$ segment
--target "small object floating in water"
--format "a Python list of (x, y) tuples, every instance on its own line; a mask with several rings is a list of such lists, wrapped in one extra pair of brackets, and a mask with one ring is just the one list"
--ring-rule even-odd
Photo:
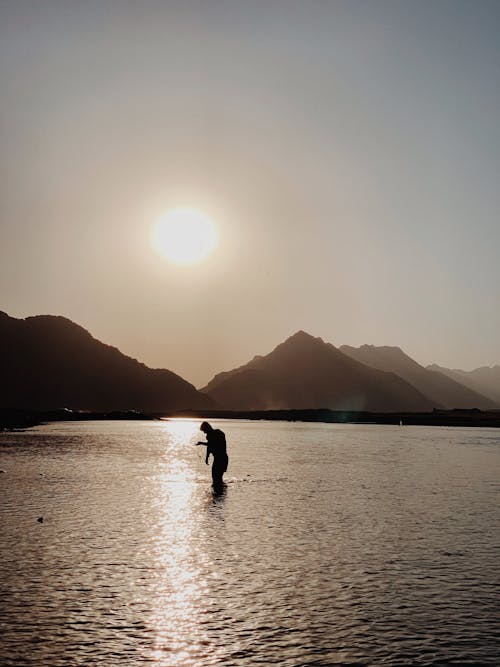
[(37, 518), (37, 522), (42, 523), (43, 523), (44, 519), (41, 515), (40, 517)]

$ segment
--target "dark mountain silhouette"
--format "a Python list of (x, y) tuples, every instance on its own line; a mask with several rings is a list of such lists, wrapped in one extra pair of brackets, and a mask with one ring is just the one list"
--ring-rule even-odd
[(180, 377), (169, 370), (152, 369), (121, 353), (118, 349), (104, 344), (95, 339), (84, 329), (66, 318), (47, 315), (16, 319), (0, 311), (0, 366), (1, 370), (0, 407), (8, 408), (53, 409), (62, 407), (95, 411), (134, 410), (161, 412), (177, 409), (193, 409), (213, 407), (213, 402)]
[(500, 405), (500, 365), (496, 365), (492, 367), (485, 366), (469, 371), (465, 371), (457, 369), (448, 369), (434, 364), (427, 367), (427, 369), (433, 371), (441, 373), (454, 380), (459, 382), (472, 390), (480, 393), (489, 398)]
[(491, 399), (440, 373), (425, 368), (405, 354), (399, 347), (364, 345), (358, 348), (345, 345), (339, 348), (346, 355), (368, 366), (381, 370), (393, 372), (412, 385), (431, 400), (434, 407), (442, 407), (446, 409), (465, 408), (493, 409), (499, 407)]
[(394, 411), (400, 410), (422, 411), (431, 409), (434, 404), (412, 386), (394, 374), (372, 369), (346, 356), (333, 346), (300, 330), (265, 356), (258, 356), (242, 367), (216, 375), (202, 391), (208, 394), (223, 408), (237, 410), (294, 409), (328, 408), (342, 410)]

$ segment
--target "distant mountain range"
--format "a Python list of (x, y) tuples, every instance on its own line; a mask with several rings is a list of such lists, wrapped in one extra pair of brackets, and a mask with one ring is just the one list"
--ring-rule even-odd
[(465, 371), (456, 369), (452, 370), (434, 364), (427, 367), (429, 370), (439, 372), (469, 388), (484, 395), (496, 403), (500, 405), (500, 366), (496, 365), (492, 367), (481, 367), (471, 371)]
[(185, 410), (255, 410), (328, 409), (344, 411), (399, 412), (423, 412), (438, 408), (465, 408), (498, 409), (500, 405), (500, 365), (469, 372), (445, 369), (435, 366), (424, 368), (396, 347), (377, 347), (366, 345), (356, 348), (344, 345), (339, 349), (300, 330), (267, 355), (256, 357), (241, 367), (218, 374), (200, 391), (170, 370), (152, 369), (94, 338), (85, 329), (63, 317), (46, 315), (17, 319), (0, 312), (0, 407), (46, 410), (65, 408), (100, 412), (131, 410), (163, 413)]
[(493, 409), (498, 406), (494, 401), (453, 378), (433, 369), (426, 369), (408, 356), (398, 347), (364, 345), (358, 348), (343, 345), (339, 348), (343, 353), (356, 360), (371, 367), (381, 370), (393, 372), (405, 380), (430, 399), (435, 407), (441, 407), (447, 409), (476, 407), (480, 409)]
[(0, 311), (0, 408), (25, 408), (45, 410), (64, 408), (99, 411), (128, 410), (132, 409), (153, 412), (164, 412), (189, 408), (198, 409), (213, 407), (211, 399), (197, 391), (195, 387), (171, 371), (152, 369), (93, 338), (86, 330), (64, 317), (42, 316), (15, 319)]

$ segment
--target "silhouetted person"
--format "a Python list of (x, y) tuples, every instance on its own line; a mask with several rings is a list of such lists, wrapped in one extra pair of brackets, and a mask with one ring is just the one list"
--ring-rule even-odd
[(207, 448), (206, 453), (205, 462), (208, 466), (210, 453), (213, 457), (212, 470), (212, 477), (214, 490), (221, 490), (223, 487), (223, 476), (227, 469), (228, 465), (228, 458), (226, 448), (226, 443), (225, 434), (219, 429), (215, 429), (207, 422), (203, 422), (199, 429), (205, 433), (207, 441), (196, 443), (199, 445), (206, 445)]

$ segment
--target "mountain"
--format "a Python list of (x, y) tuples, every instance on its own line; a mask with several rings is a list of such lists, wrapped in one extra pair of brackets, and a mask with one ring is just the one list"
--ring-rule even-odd
[(0, 407), (11, 408), (54, 409), (63, 407), (96, 411), (128, 410), (133, 409), (152, 412), (162, 412), (176, 409), (213, 407), (212, 401), (197, 391), (193, 386), (171, 371), (150, 368), (93, 338), (86, 330), (66, 318), (47, 315), (16, 319), (0, 311), (0, 366), (1, 370)]
[(328, 408), (340, 410), (397, 411), (423, 411), (432, 409), (434, 404), (417, 390), (395, 374), (372, 369), (350, 358), (331, 345), (300, 330), (267, 355), (256, 357), (244, 366), (216, 375), (202, 391), (210, 396), (223, 408), (236, 410), (295, 409)]
[(441, 367), (435, 364), (427, 366), (427, 369), (440, 373), (463, 384), (472, 390), (481, 393), (500, 405), (500, 365), (496, 365), (492, 367), (485, 366), (469, 371), (465, 371), (457, 369), (450, 369)]
[(393, 372), (415, 387), (419, 391), (430, 399), (434, 407), (443, 407), (447, 409), (462, 408), (494, 409), (498, 407), (491, 399), (465, 386), (454, 379), (432, 370), (426, 369), (408, 356), (398, 347), (364, 345), (358, 348), (345, 345), (340, 347), (341, 352), (361, 363), (376, 369)]

